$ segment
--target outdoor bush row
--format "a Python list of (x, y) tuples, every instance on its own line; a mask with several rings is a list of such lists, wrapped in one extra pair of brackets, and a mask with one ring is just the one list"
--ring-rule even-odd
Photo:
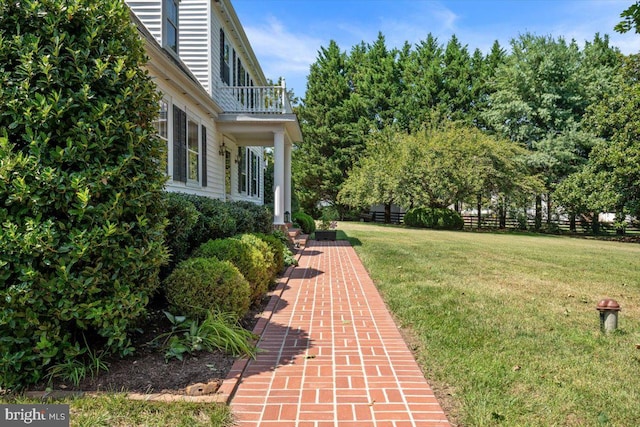
[(203, 242), (251, 231), (270, 233), (272, 218), (267, 208), (244, 202), (229, 203), (197, 196), (165, 195), (166, 177), (164, 171), (165, 143), (157, 137), (155, 123), (159, 98), (158, 90), (143, 67), (147, 60), (143, 46), (125, 3), (119, 0), (92, 1), (88, 0), (29, 0), (0, 3), (0, 225), (0, 393), (42, 381), (47, 374), (88, 362), (94, 355), (128, 355), (134, 350), (128, 335), (145, 316), (150, 299), (158, 289), (161, 266), (167, 275), (172, 264), (183, 260)]
[(276, 275), (282, 271), (284, 263), (284, 246), (279, 239), (262, 234), (242, 234), (230, 238), (209, 240), (194, 251), (193, 257), (180, 263), (164, 281), (164, 288), (168, 302), (180, 313), (189, 317), (202, 318), (210, 311), (219, 311), (233, 313), (237, 320), (244, 316), (252, 304), (258, 304), (266, 294), (270, 284), (275, 282)]
[(255, 232), (267, 234), (271, 233), (273, 217), (267, 207), (243, 201), (227, 202), (207, 197), (180, 193), (166, 193), (169, 223), (166, 229), (166, 244), (169, 250), (171, 258), (169, 265), (165, 270), (167, 275), (175, 265), (188, 258), (191, 253), (203, 243), (213, 239), (221, 239), (234, 236), (238, 234)]
[(412, 227), (437, 229), (450, 230), (458, 230), (463, 228), (464, 222), (459, 213), (453, 210), (445, 208), (431, 208), (420, 207), (411, 209), (405, 214), (404, 221), (405, 225)]

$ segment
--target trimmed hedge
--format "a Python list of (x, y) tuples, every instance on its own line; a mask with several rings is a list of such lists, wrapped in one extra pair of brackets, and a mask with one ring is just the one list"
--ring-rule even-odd
[(182, 262), (173, 271), (164, 281), (164, 288), (168, 302), (177, 309), (177, 312), (188, 317), (204, 319), (210, 311), (216, 312), (231, 313), (235, 316), (235, 320), (242, 318), (248, 311), (250, 304), (250, 285), (240, 272), (232, 263), (214, 258), (201, 258), (195, 257)]
[(171, 271), (175, 265), (188, 258), (188, 254), (193, 250), (191, 239), (194, 227), (198, 221), (201, 215), (196, 208), (193, 203), (185, 199), (181, 194), (168, 192), (165, 196), (167, 201), (167, 214), (169, 222), (165, 230), (166, 234), (166, 244), (169, 250), (170, 256), (170, 263), (167, 269)]
[(266, 293), (271, 279), (270, 274), (271, 265), (265, 257), (264, 252), (269, 252), (267, 248), (262, 251), (247, 241), (239, 238), (227, 238), (223, 239), (210, 240), (204, 243), (194, 252), (194, 256), (199, 257), (212, 257), (221, 260), (229, 261), (235, 265), (249, 283), (251, 288), (250, 297), (251, 303), (258, 303)]
[(292, 219), (296, 222), (301, 226), (304, 233), (306, 234), (310, 234), (314, 232), (316, 228), (315, 220), (309, 215), (303, 212), (295, 212)]
[(51, 366), (82, 360), (87, 351), (128, 354), (132, 351), (128, 333), (145, 314), (149, 297), (159, 286), (158, 271), (168, 258), (163, 239), (166, 217), (163, 193), (166, 178), (161, 160), (166, 150), (155, 129), (159, 98), (156, 87), (143, 67), (147, 60), (143, 44), (122, 0), (0, 1), (0, 212), (0, 389), (16, 389), (41, 380)]
[(167, 270), (179, 262), (184, 260), (203, 243), (212, 239), (221, 239), (235, 236), (240, 233), (249, 233), (256, 232), (268, 234), (272, 231), (273, 216), (268, 208), (245, 201), (233, 202), (228, 202), (203, 196), (180, 193), (168, 193), (169, 224), (166, 230), (166, 241), (171, 254), (171, 264)]
[(284, 258), (286, 246), (281, 239), (273, 234), (255, 233), (253, 234), (269, 245), (268, 246), (273, 256), (273, 260), (272, 279), (273, 281), (284, 269)]
[(448, 230), (459, 230), (463, 228), (464, 224), (463, 219), (459, 213), (453, 210), (445, 208), (425, 208), (421, 207), (419, 208), (410, 209), (405, 215), (404, 220), (405, 225), (412, 227)]

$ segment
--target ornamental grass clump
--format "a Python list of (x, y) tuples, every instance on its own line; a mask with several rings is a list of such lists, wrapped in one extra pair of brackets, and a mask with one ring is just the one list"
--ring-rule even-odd
[[(0, 2), (0, 190), (0, 389), (16, 389), (40, 381), (52, 365), (64, 365), (91, 350), (125, 355), (132, 351), (128, 333), (145, 313), (148, 300), (159, 284), (158, 271), (168, 258), (163, 240), (166, 212), (162, 195), (165, 182), (163, 159), (166, 147), (156, 135), (155, 122), (159, 97), (155, 86), (143, 66), (147, 60), (137, 29), (131, 24), (129, 10), (121, 0), (23, 0)], [(90, 349), (82, 341), (86, 335)]]

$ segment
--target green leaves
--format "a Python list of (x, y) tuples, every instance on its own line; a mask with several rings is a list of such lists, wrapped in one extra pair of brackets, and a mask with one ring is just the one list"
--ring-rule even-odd
[(0, 359), (1, 388), (21, 387), (42, 377), (49, 364), (65, 364), (71, 353), (56, 350), (74, 348), (82, 334), (105, 338), (99, 345), (119, 353), (129, 352), (127, 332), (144, 312), (149, 295), (158, 287), (158, 270), (168, 257), (163, 246), (164, 215), (163, 188), (165, 177), (157, 162), (163, 143), (147, 133), (157, 108), (157, 90), (140, 66), (145, 60), (143, 45), (131, 24), (128, 10), (120, 0), (90, 1), (29, 0), (0, 3), (0, 153), (0, 244), (4, 248), (0, 255), (0, 312), (11, 314), (0, 319), (0, 353), (23, 355), (19, 358)]

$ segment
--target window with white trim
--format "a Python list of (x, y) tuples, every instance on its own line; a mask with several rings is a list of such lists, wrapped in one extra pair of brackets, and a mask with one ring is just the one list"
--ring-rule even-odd
[(188, 115), (187, 126), (187, 176), (188, 182), (200, 182), (200, 140), (201, 142), (200, 133), (200, 127), (199, 122), (194, 118)]
[(178, 54), (179, 15), (179, 0), (164, 0), (164, 30), (163, 45)]
[[(169, 105), (168, 101), (163, 98), (159, 102), (159, 111), (158, 116), (154, 124), (157, 132), (157, 136), (163, 141), (165, 145), (165, 149), (168, 150), (169, 132), (169, 124), (168, 120), (169, 118), (168, 111)], [(165, 157), (166, 158), (162, 159), (165, 165), (165, 173), (168, 173), (168, 160), (167, 156), (169, 151), (165, 151)]]

